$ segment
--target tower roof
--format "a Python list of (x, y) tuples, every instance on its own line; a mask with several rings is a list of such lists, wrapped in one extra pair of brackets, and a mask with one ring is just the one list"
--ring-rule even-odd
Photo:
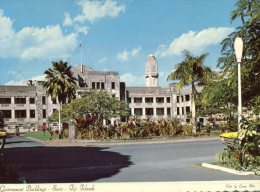
[(149, 54), (146, 64), (145, 73), (146, 75), (150, 75), (154, 74), (152, 75), (157, 75), (158, 73), (158, 64), (154, 55), (153, 54)]

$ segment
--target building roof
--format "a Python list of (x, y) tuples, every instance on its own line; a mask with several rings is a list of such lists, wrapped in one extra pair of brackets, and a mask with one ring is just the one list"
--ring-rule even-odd
[(36, 95), (36, 86), (30, 86), (14, 85), (0, 85), (0, 96), (16, 96), (20, 97), (18, 96), (31, 95)]
[(89, 70), (88, 75), (119, 75), (119, 72), (113, 71), (90, 71)]
[(77, 73), (75, 74), (80, 73), (84, 72), (83, 73), (83, 74), (89, 72), (89, 71), (93, 71), (94, 70), (90, 67), (83, 65), (73, 65), (71, 69), (72, 73)]
[(130, 92), (129, 93), (129, 95), (141, 94), (145, 95), (143, 94), (152, 95), (150, 94), (155, 95), (160, 95), (162, 94), (167, 95), (171, 95), (171, 90), (169, 88), (153, 87), (126, 87), (126, 91)]

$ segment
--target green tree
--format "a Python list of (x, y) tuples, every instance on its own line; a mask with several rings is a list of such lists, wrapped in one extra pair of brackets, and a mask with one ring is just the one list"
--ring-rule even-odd
[(238, 100), (237, 81), (237, 65), (235, 57), (233, 44), (236, 37), (238, 36), (242, 38), (244, 43), (243, 57), (241, 65), (242, 83), (242, 95), (243, 107), (247, 107), (257, 113), (259, 108), (260, 82), (260, 11), (260, 0), (238, 0), (235, 6), (235, 10), (231, 14), (231, 22), (237, 19), (241, 18), (241, 26), (237, 27), (235, 31), (222, 41), (222, 56), (218, 60), (218, 66), (221, 70), (221, 74), (219, 78), (215, 80), (215, 84), (204, 88), (203, 99), (204, 103), (207, 108), (214, 108), (220, 110), (215, 110), (215, 113), (221, 113), (227, 115), (230, 124), (232, 120), (234, 121), (237, 114), (237, 108), (236, 108)]
[(213, 78), (215, 74), (209, 67), (205, 66), (204, 67), (204, 62), (208, 54), (203, 54), (199, 56), (193, 56), (189, 51), (185, 50), (182, 52), (184, 56), (184, 60), (176, 65), (176, 70), (172, 72), (168, 75), (167, 80), (179, 80), (179, 82), (177, 86), (178, 89), (180, 89), (184, 86), (186, 86), (191, 85), (192, 93), (192, 115), (193, 133), (197, 134), (196, 133), (196, 114), (195, 97), (198, 93), (196, 86), (202, 86), (210, 82)]
[(235, 57), (233, 45), (234, 39), (238, 36), (242, 38), (244, 43), (243, 54), (243, 58), (241, 63), (242, 85), (242, 95), (243, 105), (247, 106), (253, 98), (260, 95), (260, 31), (260, 0), (238, 0), (235, 6), (235, 10), (231, 14), (231, 22), (240, 18), (241, 22), (241, 26), (238, 26), (235, 31), (222, 41), (222, 56), (218, 60), (218, 65), (224, 72), (223, 76), (229, 76), (230, 81), (235, 81), (237, 78), (237, 65)]
[[(107, 119), (121, 117), (128, 117), (129, 115), (129, 108), (127, 103), (123, 101), (118, 100), (117, 98), (113, 97), (108, 93), (105, 91), (90, 90), (90, 91), (86, 93), (83, 97), (75, 100), (63, 106), (62, 113), (61, 113), (63, 121), (69, 121), (72, 117), (73, 119), (77, 118), (81, 118), (85, 116), (86, 114), (90, 114), (94, 115), (98, 117), (97, 122), (98, 126), (102, 125), (103, 119)], [(56, 121), (58, 117), (57, 113), (55, 113), (50, 117), (50, 121)]]
[(205, 86), (203, 92), (201, 96), (202, 109), (200, 109), (200, 114), (201, 112), (204, 116), (216, 114), (223, 114), (227, 120), (228, 124), (230, 125), (235, 122), (236, 114), (237, 90), (236, 81), (231, 81), (227, 78), (223, 78), (221, 74), (217, 77), (212, 84)]
[(76, 98), (76, 85), (75, 80), (76, 80), (73, 76), (71, 70), (71, 66), (68, 66), (68, 63), (61, 60), (57, 62), (56, 61), (52, 62), (52, 68), (47, 69), (44, 73), (46, 75), (47, 81), (43, 84), (46, 89), (46, 91), (47, 95), (51, 96), (52, 101), (57, 99), (59, 104), (59, 130), (61, 133), (61, 122), (60, 113), (62, 108), (62, 104), (66, 103), (66, 101), (70, 102), (72, 100)]

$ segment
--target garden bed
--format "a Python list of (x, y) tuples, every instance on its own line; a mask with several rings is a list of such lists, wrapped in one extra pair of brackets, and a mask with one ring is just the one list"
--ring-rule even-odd
[[(50, 140), (51, 136), (51, 135), (47, 130), (45, 133), (42, 131), (39, 131), (35, 132), (25, 132), (23, 135), (23, 136), (28, 137), (34, 138), (42, 141), (46, 141)], [(58, 135), (57, 134), (53, 134), (52, 139), (58, 139)]]
[(216, 162), (214, 163), (202, 163), (202, 166), (208, 168), (222, 171), (233, 174), (240, 175), (259, 175), (260, 173), (260, 171), (246, 171), (236, 170), (227, 165), (220, 164)]

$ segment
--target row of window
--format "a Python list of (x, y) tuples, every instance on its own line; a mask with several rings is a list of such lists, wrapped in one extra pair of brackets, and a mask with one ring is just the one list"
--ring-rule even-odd
[[(186, 106), (185, 109), (186, 109), (184, 112), (184, 107), (179, 108), (181, 107), (177, 107), (177, 115), (181, 115), (180, 114), (184, 115), (186, 110), (186, 114), (190, 113), (191, 112), (190, 107), (191, 106)], [(181, 108), (181, 113), (180, 111)]]
[[(165, 98), (163, 97), (156, 97), (156, 100), (155, 98), (156, 103), (163, 103), (165, 102)], [(152, 97), (145, 97), (145, 103), (152, 103), (154, 102), (154, 98)], [(134, 99), (134, 103), (142, 103), (143, 99), (142, 101), (142, 97), (135, 97)], [(169, 103), (171, 102), (171, 98), (170, 97), (166, 97), (166, 102)], [(130, 97), (128, 101), (131, 102), (131, 98)]]
[[(186, 101), (190, 101), (190, 95), (185, 95), (183, 96), (177, 96), (177, 103), (180, 103), (180, 100), (182, 102)], [(185, 100), (184, 101), (184, 99), (185, 99)]]
[[(152, 116), (154, 115), (154, 109), (152, 108), (145, 108), (145, 114), (143, 114), (143, 109), (141, 108), (135, 108), (134, 111), (134, 115), (139, 116), (145, 115)], [(156, 108), (156, 114), (159, 115), (165, 115), (164, 108)], [(167, 108), (167, 115), (171, 115), (171, 108)]]
[[(20, 98), (14, 98), (14, 103), (17, 104), (26, 104), (26, 98), (18, 97)], [(0, 98), (0, 104), (11, 104), (11, 98)], [(29, 98), (29, 104), (35, 104), (35, 98)], [(44, 96), (42, 96), (42, 104), (45, 105), (46, 105), (46, 97)], [(53, 100), (52, 102), (53, 104), (57, 104), (56, 100)], [(63, 103), (65, 103), (64, 101)]]
[[(103, 82), (92, 82), (92, 89), (105, 89), (105, 83)], [(115, 89), (115, 82), (111, 82), (111, 89)]]
[[(15, 118), (26, 118), (27, 116), (26, 110), (15, 110), (14, 113), (15, 111), (14, 115), (15, 113)], [(2, 110), (3, 118), (12, 118), (12, 115), (11, 110)], [(29, 117), (31, 118), (35, 118), (35, 110), (31, 110), (29, 111), (30, 115)], [(43, 118), (46, 118), (46, 109), (43, 109)]]

